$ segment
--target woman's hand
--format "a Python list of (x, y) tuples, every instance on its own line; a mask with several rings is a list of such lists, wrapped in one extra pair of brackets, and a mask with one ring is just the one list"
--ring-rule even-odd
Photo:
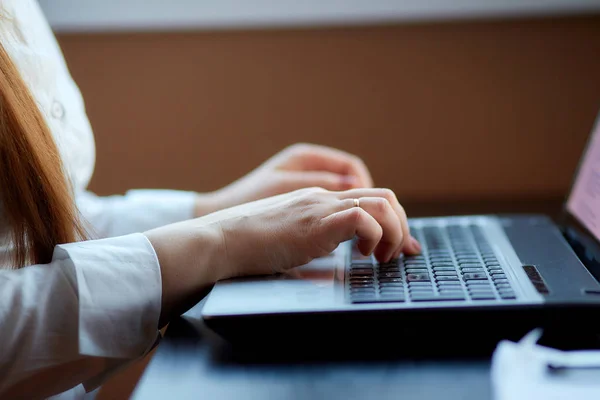
[[(199, 289), (222, 279), (245, 275), (268, 274), (288, 270), (330, 253), (341, 243), (357, 237), (359, 250), (365, 255), (374, 253), (377, 259), (384, 262), (396, 257), (402, 253), (413, 254), (420, 252), (420, 244), (410, 236), (406, 215), (392, 191), (384, 189), (355, 189), (344, 191), (329, 191), (319, 188), (309, 188), (296, 191), (213, 213), (205, 217), (159, 228), (146, 233), (156, 252), (160, 262), (163, 279), (163, 310), (169, 310), (183, 297), (197, 295)], [(360, 206), (356, 207), (356, 198)]]
[(369, 188), (373, 186), (373, 182), (368, 170), (360, 158), (351, 154), (335, 149), (323, 146), (308, 144), (296, 144), (285, 149), (268, 160), (252, 172), (220, 190), (207, 194), (199, 195), (196, 208), (196, 216), (201, 216), (222, 209), (307, 187), (319, 187), (330, 190), (339, 191), (355, 188)]
[[(356, 189), (338, 192), (334, 192), (319, 188), (309, 188), (244, 205), (220, 212), (206, 218), (206, 223), (217, 225), (222, 234), (225, 257), (224, 277), (282, 272), (331, 253), (340, 243), (358, 237), (358, 248), (366, 255), (373, 253), (379, 261), (386, 262), (404, 252), (411, 254), (421, 251), (418, 243), (410, 237), (406, 215), (393, 192), (383, 189)], [(355, 207), (355, 199), (359, 200), (359, 207)]]

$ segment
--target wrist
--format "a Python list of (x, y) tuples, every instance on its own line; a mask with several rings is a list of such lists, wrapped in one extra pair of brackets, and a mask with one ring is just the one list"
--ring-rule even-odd
[(220, 199), (219, 201), (218, 191), (213, 192), (203, 193), (197, 193), (196, 196), (194, 206), (194, 217), (197, 218), (207, 215), (220, 210), (222, 207), (219, 206)]
[(160, 266), (162, 285), (162, 302), (161, 323), (164, 323), (200, 301), (215, 282), (228, 276), (223, 239), (218, 229), (211, 225), (203, 226), (195, 220), (191, 220), (162, 227), (144, 233), (154, 248)]

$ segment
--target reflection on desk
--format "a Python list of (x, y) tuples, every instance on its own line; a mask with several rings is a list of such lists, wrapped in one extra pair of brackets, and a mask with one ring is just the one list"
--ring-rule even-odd
[[(260, 351), (233, 348), (210, 331), (194, 315), (200, 311), (198, 307), (171, 324), (163, 341), (133, 395), (133, 399), (163, 399), (167, 398), (186, 399), (361, 399), (450, 399), (454, 398), (480, 400), (491, 399), (489, 358), (469, 359), (359, 359), (353, 357), (354, 348), (344, 349), (345, 357), (338, 354), (334, 357), (326, 352), (322, 353), (322, 357), (288, 358), (283, 348)], [(356, 348), (366, 348), (381, 349), (405, 346), (425, 346), (425, 343), (379, 343), (376, 337), (356, 338)]]

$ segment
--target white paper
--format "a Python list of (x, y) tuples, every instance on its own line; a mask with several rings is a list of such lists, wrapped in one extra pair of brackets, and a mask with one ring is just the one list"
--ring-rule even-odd
[(584, 370), (580, 369), (570, 369), (563, 372), (553, 373), (547, 368), (549, 364), (572, 367), (589, 367), (600, 366), (600, 351), (596, 350), (582, 351), (563, 351), (537, 345), (537, 342), (541, 335), (540, 329), (531, 332), (518, 342), (503, 341), (498, 344), (492, 359), (492, 382), (495, 400), (528, 400), (533, 399), (556, 400), (560, 399), (577, 400), (600, 400), (600, 368)]

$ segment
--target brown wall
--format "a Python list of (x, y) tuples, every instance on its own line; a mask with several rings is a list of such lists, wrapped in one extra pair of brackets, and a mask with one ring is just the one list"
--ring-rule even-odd
[(414, 24), (378, 27), (135, 34), (66, 34), (58, 36), (74, 76), (83, 91), (96, 134), (98, 157), (92, 188), (102, 194), (120, 192), (132, 187), (164, 187), (201, 190), (214, 189), (235, 179), (283, 147), (298, 141), (316, 142), (346, 149), (363, 157), (371, 169), (378, 185), (394, 188), (402, 199), (432, 199), (436, 198), (559, 194), (567, 189), (575, 165), (600, 103), (600, 16), (580, 18)]

